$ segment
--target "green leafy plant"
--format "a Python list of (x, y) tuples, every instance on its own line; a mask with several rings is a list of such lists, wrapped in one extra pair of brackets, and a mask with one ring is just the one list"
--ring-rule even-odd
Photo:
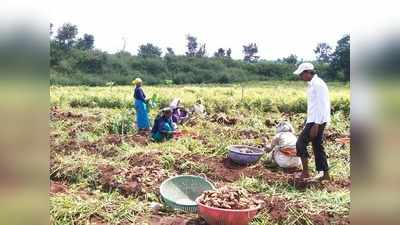
[(133, 133), (135, 130), (135, 125), (134, 116), (131, 110), (123, 110), (121, 113), (113, 117), (109, 125), (109, 132), (113, 134), (124, 134)]

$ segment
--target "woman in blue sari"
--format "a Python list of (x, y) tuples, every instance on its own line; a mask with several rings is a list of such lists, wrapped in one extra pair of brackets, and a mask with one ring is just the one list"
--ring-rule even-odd
[(136, 111), (137, 126), (139, 131), (139, 132), (148, 131), (150, 130), (150, 125), (148, 115), (148, 111), (146, 103), (147, 102), (146, 97), (142, 88), (142, 81), (140, 78), (136, 78), (132, 83), (136, 85), (136, 87), (134, 91), (134, 97), (135, 101), (134, 103)]
[(156, 142), (161, 142), (172, 139), (174, 135), (175, 131), (172, 120), (171, 115), (172, 117), (172, 110), (169, 108), (164, 108), (161, 112), (156, 118), (154, 122), (152, 132), (151, 130), (152, 135), (152, 139)]

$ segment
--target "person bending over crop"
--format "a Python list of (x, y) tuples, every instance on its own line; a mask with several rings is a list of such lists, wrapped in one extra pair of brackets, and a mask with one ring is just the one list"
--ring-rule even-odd
[(276, 134), (272, 140), (271, 145), (268, 149), (272, 149), (268, 156), (269, 160), (274, 163), (276, 163), (279, 167), (283, 168), (292, 169), (301, 169), (302, 167), (301, 159), (296, 155), (296, 144), (297, 138), (294, 133), (294, 129), (289, 122), (282, 121), (277, 125), (276, 130)]
[(150, 125), (148, 115), (148, 111), (146, 103), (147, 101), (146, 96), (142, 88), (142, 81), (140, 78), (136, 78), (132, 83), (136, 86), (134, 92), (134, 97), (135, 101), (134, 103), (136, 111), (137, 126), (140, 133), (142, 131), (147, 131), (150, 129)]
[(202, 100), (200, 99), (198, 99), (193, 106), (192, 112), (197, 115), (204, 116), (206, 115), (206, 113), (204, 105), (202, 104)]
[(314, 70), (314, 66), (310, 63), (302, 63), (294, 73), (294, 74), (299, 76), (300, 79), (308, 82), (307, 101), (307, 118), (304, 129), (299, 136), (296, 144), (297, 154), (302, 159), (303, 170), (299, 177), (300, 178), (309, 178), (308, 161), (309, 155), (307, 151), (307, 146), (311, 140), (315, 159), (315, 164), (318, 174), (313, 180), (329, 180), (330, 178), (328, 170), (329, 170), (326, 154), (323, 145), (323, 134), (325, 127), (330, 121), (330, 100), (328, 87), (324, 81), (320, 78), (318, 76)]
[(179, 98), (176, 98), (170, 103), (170, 107), (172, 111), (172, 119), (173, 123), (178, 124), (180, 124), (184, 122), (188, 119), (188, 112), (185, 108), (181, 106), (181, 101)]
[(172, 117), (171, 119), (172, 114), (172, 110), (169, 108), (166, 108), (162, 109), (158, 116), (156, 118), (151, 132), (152, 134), (152, 139), (157, 142), (161, 142), (172, 139), (175, 132), (175, 130), (173, 126)]

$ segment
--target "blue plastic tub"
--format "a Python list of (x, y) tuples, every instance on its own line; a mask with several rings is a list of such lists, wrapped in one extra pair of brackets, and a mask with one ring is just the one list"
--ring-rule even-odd
[(244, 145), (232, 145), (230, 146), (229, 147), (229, 153), (228, 157), (234, 162), (241, 165), (247, 165), (256, 163), (262, 156), (265, 153), (262, 149), (250, 146)]

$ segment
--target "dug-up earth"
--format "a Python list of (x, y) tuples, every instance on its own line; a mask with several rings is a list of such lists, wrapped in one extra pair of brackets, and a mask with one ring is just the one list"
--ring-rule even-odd
[[(246, 131), (244, 122), (234, 116), (213, 115), (209, 121), (192, 121), (184, 128), (197, 135), (188, 135), (164, 145), (150, 142), (147, 136), (133, 133), (123, 134), (115, 134), (106, 129), (111, 120), (106, 111), (80, 113), (55, 107), (50, 110), (50, 145), (51, 149), (50, 166), (50, 199), (52, 224), (112, 224), (207, 225), (205, 221), (194, 214), (178, 213), (163, 207), (155, 212), (148, 205), (152, 202), (160, 202), (159, 185), (170, 176), (181, 174), (191, 174), (204, 176), (218, 187), (231, 186), (238, 186), (245, 189), (254, 196), (265, 202), (253, 224), (349, 224), (349, 197), (351, 183), (349, 173), (343, 173), (341, 168), (349, 164), (349, 149), (348, 136), (331, 130), (327, 131), (326, 139), (329, 161), (338, 170), (333, 172), (333, 180), (320, 183), (309, 183), (293, 180), (293, 171), (285, 171), (265, 165), (263, 159), (256, 164), (247, 166), (240, 166), (226, 158), (226, 145), (231, 144), (256, 143), (258, 138), (264, 136), (271, 137), (275, 118), (267, 120), (259, 130)], [(144, 203), (144, 209), (127, 208), (122, 210), (119, 205), (131, 200)], [(122, 200), (108, 203), (103, 199), (102, 195), (115, 195)], [(92, 211), (90, 201), (97, 201), (101, 206)], [(324, 195), (329, 200), (318, 200), (317, 195)], [(78, 199), (79, 204), (66, 201), (70, 198)], [(116, 216), (115, 211), (121, 211), (121, 215)], [(216, 137), (213, 133), (220, 133)]]

